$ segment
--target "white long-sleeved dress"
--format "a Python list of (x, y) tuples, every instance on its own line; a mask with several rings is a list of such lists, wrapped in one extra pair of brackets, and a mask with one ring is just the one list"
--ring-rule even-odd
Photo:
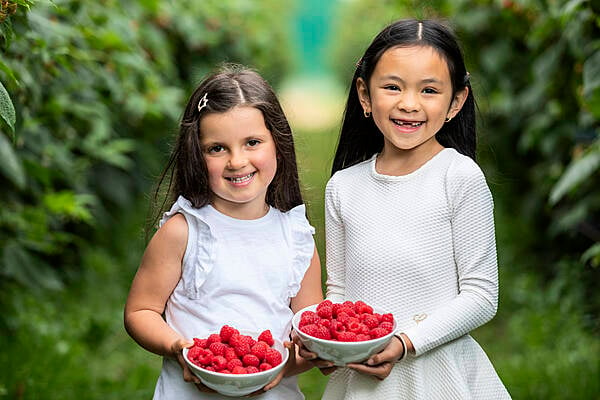
[(416, 354), (396, 363), (389, 377), (381, 381), (343, 367), (331, 375), (323, 399), (428, 399), (505, 399), (510, 397), (482, 348), (468, 333), (489, 321), (496, 314), (498, 293), (497, 263), (493, 214), (493, 201), (483, 173), (475, 162), (452, 149), (444, 149), (416, 171), (405, 176), (388, 176), (377, 173), (375, 167), (376, 157), (336, 173), (326, 185), (326, 229), (327, 297), (333, 301), (360, 300), (393, 313), (398, 323), (398, 332), (404, 332), (414, 344)]

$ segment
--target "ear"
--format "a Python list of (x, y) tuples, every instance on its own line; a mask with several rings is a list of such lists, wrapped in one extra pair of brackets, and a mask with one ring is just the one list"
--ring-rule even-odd
[(371, 105), (368, 87), (366, 83), (363, 79), (359, 77), (356, 82), (356, 86), (358, 94), (359, 100), (365, 113), (371, 112)]
[(462, 108), (468, 96), (469, 91), (469, 87), (465, 87), (456, 93), (451, 103), (447, 114), (447, 118), (451, 119), (455, 117)]

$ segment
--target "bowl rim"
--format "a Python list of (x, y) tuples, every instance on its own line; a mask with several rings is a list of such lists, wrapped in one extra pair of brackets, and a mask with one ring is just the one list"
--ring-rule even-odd
[[(392, 331), (385, 335), (378, 338), (368, 340), (349, 342), (333, 340), (318, 338), (308, 334), (301, 330), (297, 324), (297, 320), (299, 320), (302, 313), (306, 311), (312, 311), (311, 308), (317, 309), (318, 304), (314, 304), (305, 307), (297, 312), (292, 319), (292, 327), (295, 332), (299, 335), (303, 335), (318, 343), (329, 344), (333, 344), (337, 346), (346, 346), (350, 347), (355, 346), (358, 344), (369, 344), (380, 341), (384, 341), (394, 335), (395, 335), (397, 328), (397, 323), (396, 318), (394, 318), (393, 327)], [(372, 307), (375, 312), (380, 313), (381, 308)]]
[[(284, 354), (282, 354), (282, 362), (268, 370), (252, 373), (240, 374), (224, 373), (213, 371), (208, 370), (204, 368), (193, 363), (188, 357), (188, 353), (192, 346), (191, 347), (182, 349), (184, 359), (188, 365), (208, 375), (212, 375), (216, 377), (257, 377), (266, 376), (273, 373), (276, 370), (280, 371), (287, 362), (289, 358), (289, 349), (282, 344), (284, 343), (274, 337), (273, 340), (282, 346), (284, 350)], [(240, 333), (244, 333), (246, 331), (240, 331)], [(256, 334), (253, 331), (252, 334)], [(259, 333), (255, 336), (257, 336), (261, 333)]]

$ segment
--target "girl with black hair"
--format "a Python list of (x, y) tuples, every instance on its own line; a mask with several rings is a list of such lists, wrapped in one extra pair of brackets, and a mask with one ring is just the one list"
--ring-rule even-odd
[[(476, 161), (475, 101), (461, 51), (453, 34), (445, 25), (433, 20), (400, 20), (388, 26), (376, 36), (358, 63), (351, 85), (331, 178), (326, 187), (326, 230), (327, 298), (337, 302), (361, 300), (393, 313), (398, 325), (396, 335), (385, 349), (362, 364), (350, 364), (333, 372), (323, 399), (505, 399), (510, 397), (483, 350), (468, 333), (487, 322), (496, 314), (498, 297), (497, 264), (492, 197), (483, 174)], [(299, 352), (328, 374), (335, 368), (304, 348)]]

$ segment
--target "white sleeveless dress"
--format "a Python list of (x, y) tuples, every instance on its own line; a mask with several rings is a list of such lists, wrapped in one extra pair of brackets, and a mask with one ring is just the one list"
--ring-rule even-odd
[[(184, 337), (189, 339), (206, 337), (219, 331), (222, 325), (228, 324), (240, 330), (261, 331), (270, 329), (274, 337), (282, 341), (289, 340), (293, 313), (290, 307), (290, 300), (298, 293), (302, 279), (310, 264), (314, 249), (313, 230), (305, 216), (305, 205), (300, 205), (285, 213), (272, 207), (264, 217), (254, 220), (239, 220), (222, 214), (209, 205), (199, 209), (193, 208), (188, 200), (180, 196), (169, 212), (165, 213), (161, 223), (177, 213), (183, 214), (188, 224), (188, 241), (183, 261), (181, 278), (166, 304), (165, 315), (167, 323)], [(202, 393), (191, 383), (184, 382), (181, 368), (176, 361), (165, 358), (160, 376), (155, 389), (154, 399), (194, 400), (201, 399), (230, 399), (225, 396)], [(261, 396), (253, 397), (258, 400), (288, 399), (293, 400), (304, 398), (297, 385), (296, 377), (283, 378), (279, 385)]]

